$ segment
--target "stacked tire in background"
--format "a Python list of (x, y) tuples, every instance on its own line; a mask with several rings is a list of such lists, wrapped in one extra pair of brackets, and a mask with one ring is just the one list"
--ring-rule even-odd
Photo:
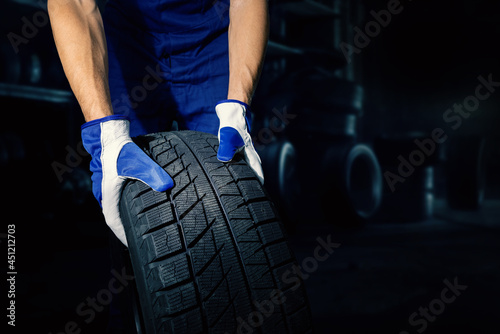
[[(306, 224), (313, 220), (326, 221), (340, 227), (353, 227), (366, 220), (377, 222), (420, 222), (433, 217), (436, 195), (443, 196), (449, 208), (456, 210), (477, 210), (481, 205), (485, 190), (485, 139), (479, 135), (455, 134), (442, 143), (434, 143), (433, 153), (417, 152), (422, 149), (414, 143), (431, 140), (431, 134), (422, 132), (392, 133), (377, 135), (370, 141), (362, 139), (358, 132), (363, 114), (363, 89), (352, 82), (339, 79), (318, 67), (304, 67), (280, 77), (271, 84), (266, 96), (261, 96), (258, 107), (263, 110), (264, 120), (257, 124), (254, 140), (262, 160), (266, 178), (266, 187), (277, 204), (290, 230), (300, 223)], [(385, 172), (390, 172), (401, 179), (390, 186), (391, 181)], [(401, 176), (398, 171), (403, 159), (408, 171)], [(407, 160), (423, 160), (411, 162)]]
[[(358, 123), (362, 115), (363, 92), (361, 87), (351, 82), (339, 79), (317, 67), (307, 67), (278, 78), (273, 84), (267, 98), (261, 98), (266, 103), (258, 106), (266, 111), (267, 119), (259, 125), (261, 130), (256, 129), (256, 133), (269, 132), (268, 129), (285, 129), (273, 132), (273, 142), (263, 145), (256, 135), (257, 148), (261, 156), (266, 178), (266, 187), (279, 206), (291, 230), (296, 224), (316, 220), (326, 221), (340, 227), (353, 227), (373, 216), (380, 204), (382, 184), (381, 171), (376, 157), (370, 146), (358, 139)], [(281, 127), (269, 126), (278, 118), (284, 122)], [(288, 158), (281, 160), (276, 152)]]
[[(471, 135), (455, 134), (445, 138), (444, 142), (431, 144), (430, 140), (431, 135), (427, 133), (415, 132), (401, 134), (381, 135), (374, 140), (374, 148), (380, 161), (384, 176), (383, 197), (382, 206), (373, 220), (383, 222), (422, 222), (435, 216), (436, 209), (469, 210), (479, 210), (484, 199), (486, 171), (484, 162), (487, 157), (485, 146), (485, 138), (479, 135)], [(436, 207), (436, 198), (442, 198), (448, 208)], [(422, 144), (416, 145), (417, 141), (421, 143), (427, 141), (428, 148), (422, 150)]]

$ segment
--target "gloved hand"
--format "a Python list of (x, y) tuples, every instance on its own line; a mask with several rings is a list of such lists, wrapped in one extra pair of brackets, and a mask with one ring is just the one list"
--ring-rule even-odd
[(249, 116), (250, 110), (248, 105), (238, 100), (223, 100), (218, 103), (215, 109), (220, 121), (218, 134), (219, 140), (219, 147), (217, 155), (218, 161), (227, 162), (231, 161), (236, 153), (243, 150), (244, 158), (256, 174), (261, 183), (264, 184), (264, 177), (260, 159), (253, 145), (250, 133), (250, 125)]
[(140, 180), (156, 191), (160, 192), (165, 191), (173, 187), (173, 180), (164, 169), (155, 162), (132, 141), (129, 134), (129, 122), (124, 116), (113, 115), (88, 122), (82, 125), (82, 138), (84, 147), (91, 156), (90, 170), (92, 171), (93, 193), (101, 206), (107, 224), (122, 243), (127, 246), (126, 237), (119, 211), (119, 204), (121, 188), (127, 178)]

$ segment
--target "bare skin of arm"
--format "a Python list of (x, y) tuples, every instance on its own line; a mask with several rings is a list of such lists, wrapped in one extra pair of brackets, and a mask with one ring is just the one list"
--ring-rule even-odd
[(229, 34), (228, 40), (229, 46), (229, 63), (230, 73), (229, 78), (228, 99), (235, 99), (250, 104), (260, 74), (268, 39), (269, 27), (268, 7), (267, 0), (231, 0), (229, 13), (230, 17)]
[(55, 42), (66, 76), (82, 110), (85, 120), (89, 121), (111, 115), (113, 114), (110, 99), (108, 80), (108, 69), (107, 50), (101, 14), (95, 0), (48, 0), (48, 10)]

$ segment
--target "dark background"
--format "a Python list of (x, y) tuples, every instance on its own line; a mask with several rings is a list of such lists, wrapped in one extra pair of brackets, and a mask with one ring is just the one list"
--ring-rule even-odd
[[(435, 1), (425, 0), (401, 1), (402, 10), (347, 62), (340, 47), (342, 42), (355, 46), (356, 27), (364, 31), (367, 23), (375, 20), (369, 11), (387, 10), (388, 1), (271, 1), (271, 41), (253, 107), (256, 116), (253, 133), (266, 173), (266, 187), (278, 205), (299, 263), (313, 254), (319, 236), (342, 244), (329, 258), (309, 273), (306, 283), (317, 333), (415, 333), (423, 327), (410, 325), (408, 317), (440, 296), (446, 280), (468, 286), (466, 290), (427, 326), (425, 333), (498, 333), (500, 265), (500, 200), (499, 91), (495, 91), (455, 129), (442, 118), (446, 111), (475, 93), (479, 75), (500, 82), (500, 4), (492, 1)], [(75, 311), (78, 305), (107, 287), (110, 277), (109, 234), (99, 209), (90, 191), (89, 157), (81, 149), (79, 127), (84, 121), (69, 88), (58, 59), (43, 3), (29, 0), (3, 1), (0, 6), (2, 32), (0, 74), (0, 163), (2, 179), (2, 225), (16, 224), (17, 329), (36, 329), (36, 333), (61, 333), (68, 321), (75, 321), (84, 333), (105, 333), (112, 310), (106, 308), (88, 325)], [(435, 128), (442, 128), (447, 138), (416, 170), (391, 192), (383, 175), (387, 170), (397, 174), (399, 154), (406, 158), (417, 148), (413, 139), (426, 140)], [(15, 53), (8, 36), (26, 36), (30, 36)], [(283, 162), (277, 158), (287, 141), (294, 149)], [(276, 110), (296, 116), (287, 123), (276, 119)], [(35, 30), (23, 30), (26, 21), (33, 23), (35, 16), (40, 24)], [(2, 227), (0, 242), (5, 246), (7, 229)], [(277, 181), (282, 173), (285, 183)]]

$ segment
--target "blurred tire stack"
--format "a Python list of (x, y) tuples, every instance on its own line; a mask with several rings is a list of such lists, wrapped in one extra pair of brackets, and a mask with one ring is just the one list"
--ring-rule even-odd
[[(354, 227), (367, 220), (376, 213), (381, 201), (382, 178), (379, 164), (370, 144), (363, 141), (358, 131), (363, 114), (363, 87), (356, 82), (356, 74), (359, 70), (355, 62), (348, 63), (338, 49), (341, 40), (348, 38), (354, 23), (346, 20), (356, 16), (355, 8), (361, 3), (340, 1), (275, 1), (271, 4), (271, 39), (261, 81), (253, 105), (257, 116), (253, 133), (255, 145), (262, 159), (266, 179), (265, 185), (276, 203), (289, 229), (293, 230), (297, 224), (306, 224), (315, 220), (326, 221), (340, 227)], [(313, 27), (314, 33), (296, 31), (295, 26)]]
[[(382, 205), (378, 213), (373, 217), (373, 221), (395, 223), (422, 222), (434, 217), (443, 216), (443, 212), (451, 212), (447, 209), (459, 211), (476, 211), (480, 209), (485, 196), (486, 180), (486, 161), (488, 157), (486, 139), (481, 135), (456, 133), (447, 137), (443, 143), (432, 143), (430, 133), (416, 132), (410, 132), (402, 134), (388, 134), (379, 136), (374, 139), (374, 149), (379, 159), (384, 177)], [(438, 199), (442, 199), (446, 207), (436, 205)], [(426, 142), (427, 148), (416, 144), (417, 141), (421, 143)]]

